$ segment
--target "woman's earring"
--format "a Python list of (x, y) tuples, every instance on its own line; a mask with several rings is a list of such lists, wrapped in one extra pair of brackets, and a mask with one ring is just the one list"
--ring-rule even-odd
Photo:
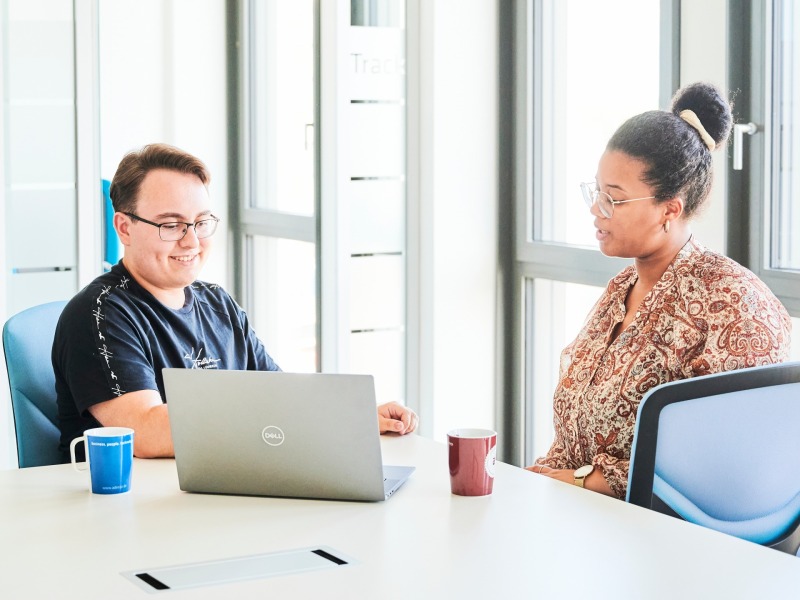
[(669, 233), (670, 225), (670, 221), (668, 220), (664, 223), (663, 228), (663, 229), (665, 233)]

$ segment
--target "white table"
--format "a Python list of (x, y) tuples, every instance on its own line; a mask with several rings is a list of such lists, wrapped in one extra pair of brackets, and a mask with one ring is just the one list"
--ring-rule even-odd
[(357, 503), (203, 495), (180, 492), (173, 460), (135, 460), (132, 493), (116, 496), (99, 496), (88, 493), (88, 477), (67, 465), (0, 472), (0, 596), (4, 598), (145, 598), (152, 597), (121, 576), (121, 572), (322, 545), (330, 546), (358, 560), (359, 564), (333, 569), (187, 590), (155, 593), (173, 598), (491, 598), (746, 598), (793, 597), (800, 586), (800, 559), (636, 507), (499, 463), (493, 496), (467, 499), (449, 494), (446, 446), (417, 436), (382, 438), (385, 463), (417, 465), (411, 479), (386, 503)]

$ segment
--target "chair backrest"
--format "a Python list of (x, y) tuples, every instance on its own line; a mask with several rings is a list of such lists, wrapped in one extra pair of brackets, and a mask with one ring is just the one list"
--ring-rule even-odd
[(745, 539), (793, 553), (800, 547), (800, 387), (800, 362), (750, 368), (664, 384), (649, 391), (639, 405), (631, 458), (627, 497), (629, 502), (659, 511)]
[(3, 343), (16, 431), (19, 467), (28, 467), (62, 463), (62, 459), (58, 449), (60, 433), (57, 423), (57, 412), (54, 374), (51, 361), (51, 354), (56, 324), (67, 302), (59, 301), (32, 307), (12, 316), (3, 326)]
[(105, 271), (109, 271), (120, 259), (122, 255), (122, 245), (119, 239), (113, 224), (114, 215), (115, 213), (110, 196), (110, 189), (111, 181), (102, 178), (101, 183), (103, 202), (104, 224), (104, 249), (103, 266)]

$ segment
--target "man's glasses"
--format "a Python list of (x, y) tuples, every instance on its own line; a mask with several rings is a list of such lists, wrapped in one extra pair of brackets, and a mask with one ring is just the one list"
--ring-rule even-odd
[(598, 189), (595, 183), (581, 183), (580, 185), (583, 197), (590, 210), (596, 202), (600, 211), (604, 217), (609, 218), (613, 216), (615, 205), (642, 200), (655, 199), (655, 196), (624, 200), (614, 200), (606, 193)]
[(134, 219), (158, 228), (160, 239), (164, 241), (178, 241), (183, 239), (188, 231), (189, 227), (193, 227), (197, 238), (199, 239), (208, 238), (214, 234), (220, 219), (212, 215), (208, 218), (199, 220), (193, 223), (181, 222), (156, 223), (129, 212), (122, 213)]

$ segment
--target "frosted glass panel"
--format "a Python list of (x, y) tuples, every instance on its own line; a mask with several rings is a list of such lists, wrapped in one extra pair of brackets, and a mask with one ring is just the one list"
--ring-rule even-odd
[(8, 111), (8, 184), (12, 185), (37, 183), (41, 184), (74, 182), (76, 159), (75, 153), (74, 106), (9, 106)]
[(349, 97), (354, 100), (404, 100), (406, 83), (405, 31), (401, 29), (378, 29), (366, 27), (352, 27), (350, 31), (349, 41), (351, 50), (348, 58), (349, 88)]
[(62, 100), (72, 104), (74, 96), (74, 64), (71, 50), (73, 46), (73, 26), (71, 22), (50, 21), (41, 23), (31, 22), (15, 23), (10, 29), (8, 36), (8, 49), (11, 59), (8, 65), (8, 87), (11, 100)]
[(2, 3), (1, 67), (4, 86), (3, 138), (0, 158), (3, 162), (4, 186), (2, 191), (5, 213), (4, 231), (7, 312), (11, 314), (34, 305), (56, 300), (68, 300), (77, 290), (76, 143), (74, 0), (8, 0)]
[(356, 254), (389, 252), (399, 252), (405, 249), (405, 183), (397, 181), (362, 180), (350, 182), (351, 253)]
[(356, 333), (351, 334), (350, 354), (351, 372), (369, 374), (375, 377), (376, 396), (378, 403), (393, 401), (403, 402), (405, 395), (403, 377), (405, 370), (404, 354), (405, 350), (403, 332), (382, 332)]
[(351, 176), (356, 177), (386, 176), (395, 177), (405, 175), (405, 107), (397, 104), (350, 104), (350, 112)]
[(8, 278), (8, 314), (12, 315), (32, 306), (53, 301), (64, 300), (70, 300), (75, 293), (77, 285), (77, 273), (73, 270), (59, 272), (53, 271), (38, 273), (21, 273), (11, 274)]
[(72, 21), (73, 17), (73, 0), (8, 0), (8, 16), (10, 21)]
[(402, 256), (366, 256), (351, 259), (350, 322), (352, 331), (375, 329), (402, 328), (404, 321), (404, 261)]
[(11, 231), (40, 232), (33, 235), (24, 234), (15, 236), (13, 243), (8, 244), (6, 249), (8, 264), (11, 269), (76, 266), (76, 210), (74, 190), (17, 190), (9, 193), (6, 218), (11, 225)]
[(347, 35), (346, 97), (350, 102), (344, 122), (347, 132), (342, 138), (348, 159), (344, 161), (350, 181), (342, 198), (349, 218), (350, 287), (349, 292), (351, 342), (350, 347), (350, 371), (374, 374), (379, 402), (402, 401), (405, 395), (406, 203), (406, 59), (405, 2), (401, 0), (352, 0), (351, 25)]
[(248, 246), (252, 250), (254, 306), (249, 312), (251, 323), (268, 352), (284, 371), (311, 372), (316, 371), (316, 269), (314, 244), (279, 238), (254, 236), (248, 238)]

